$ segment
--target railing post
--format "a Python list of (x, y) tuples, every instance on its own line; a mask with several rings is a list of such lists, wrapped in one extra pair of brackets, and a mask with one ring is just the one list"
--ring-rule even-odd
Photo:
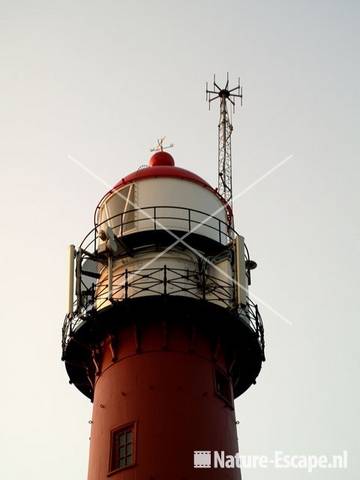
[(165, 263), (164, 268), (164, 295), (167, 295), (167, 267)]
[(190, 233), (191, 229), (191, 209), (188, 209), (188, 224), (189, 230), (188, 230)]
[(219, 243), (222, 244), (222, 236), (221, 227), (221, 223), (220, 219), (218, 219), (219, 227)]
[(157, 228), (157, 221), (156, 210), (156, 206), (154, 206), (154, 216), (153, 214), (154, 223), (153, 227), (155, 231)]
[(125, 299), (129, 298), (128, 297), (128, 269), (125, 269)]
[(206, 276), (205, 271), (203, 268), (202, 275), (202, 292), (203, 300), (206, 300)]
[(90, 302), (92, 306), (92, 308), (95, 308), (96, 292), (96, 287), (95, 283), (92, 283), (91, 288), (91, 294), (90, 292), (91, 296), (91, 302)]
[(113, 264), (112, 257), (110, 254), (108, 257), (108, 300), (112, 301), (113, 289)]

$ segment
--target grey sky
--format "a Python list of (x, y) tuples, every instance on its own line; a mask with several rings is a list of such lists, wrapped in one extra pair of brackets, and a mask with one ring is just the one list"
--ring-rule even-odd
[[(220, 2), (128, 1), (0, 1), (1, 123), (0, 161), (2, 168), (0, 195), (3, 207), (2, 254), (2, 393), (0, 414), (1, 480), (86, 479), (91, 405), (68, 381), (60, 357), (60, 336), (65, 307), (67, 243), (79, 243), (91, 227), (94, 208), (106, 189), (67, 158), (70, 153), (111, 184), (148, 161), (150, 147), (163, 135), (176, 144), (172, 152), (178, 165), (193, 170), (215, 185), (217, 162), (217, 107), (209, 113), (205, 101), (205, 83), (216, 71), (220, 83), (228, 70), (234, 79), (240, 74), (244, 88), (244, 105), (234, 116), (234, 193), (242, 190), (289, 154), (295, 157), (235, 203), (236, 228), (245, 238), (258, 267), (253, 276), (253, 292), (291, 320), (292, 327), (262, 307), (267, 343), (267, 361), (257, 384), (235, 403), (241, 452), (272, 455), (275, 450), (309, 454), (349, 452), (349, 470), (312, 472), (312, 479), (358, 479), (359, 377), (358, 317), (359, 231), (358, 211), (359, 159), (358, 129), (359, 98), (359, 3), (354, 1), (230, 1)], [(304, 479), (305, 471), (282, 471), (245, 470), (243, 480)]]

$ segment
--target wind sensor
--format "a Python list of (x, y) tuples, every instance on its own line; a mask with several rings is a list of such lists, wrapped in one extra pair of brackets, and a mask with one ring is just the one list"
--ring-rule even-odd
[(162, 137), (159, 139), (157, 139), (157, 146), (150, 149), (151, 152), (154, 152), (163, 151), (167, 149), (171, 148), (175, 146), (173, 143), (167, 144), (169, 145), (164, 145), (164, 142), (166, 137)]

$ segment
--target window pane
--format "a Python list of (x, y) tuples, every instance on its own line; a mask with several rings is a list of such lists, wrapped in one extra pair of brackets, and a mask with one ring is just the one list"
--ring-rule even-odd
[(132, 440), (133, 442), (132, 428), (127, 427), (123, 429), (113, 432), (112, 436), (111, 455), (111, 460), (110, 471), (111, 471), (131, 465), (133, 461), (133, 449)]

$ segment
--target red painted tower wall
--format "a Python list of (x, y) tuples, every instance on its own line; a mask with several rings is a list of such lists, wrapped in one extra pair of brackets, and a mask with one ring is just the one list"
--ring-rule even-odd
[(213, 479), (240, 479), (239, 470), (193, 469), (194, 450), (223, 450), (229, 454), (235, 454), (238, 450), (233, 400), (228, 401), (221, 397), (216, 388), (216, 370), (226, 375), (228, 366), (221, 346), (186, 322), (174, 324), (170, 319), (156, 319), (140, 326), (133, 323), (120, 330), (117, 335), (107, 339), (102, 346), (100, 367), (95, 386), (88, 480), (105, 480), (111, 471), (111, 432), (129, 424), (134, 424), (133, 465), (113, 472), (111, 478), (124, 480)]

